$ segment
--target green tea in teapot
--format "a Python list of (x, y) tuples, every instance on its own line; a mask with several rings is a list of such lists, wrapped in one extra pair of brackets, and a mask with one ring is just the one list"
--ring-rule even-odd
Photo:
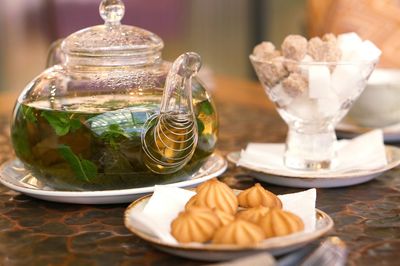
[(184, 168), (182, 172), (162, 175), (149, 171), (144, 162), (145, 158), (141, 141), (144, 125), (148, 119), (159, 111), (159, 105), (163, 90), (158, 90), (159, 94), (153, 93), (147, 96), (142, 95), (138, 98), (124, 95), (103, 95), (54, 99), (52, 103), (48, 99), (27, 103), (20, 103), (16, 108), (14, 123), (12, 129), (12, 140), (17, 156), (48, 183), (60, 188), (103, 189), (109, 189), (144, 186), (183, 178), (185, 171), (192, 171), (201, 164), (202, 160), (213, 152), (217, 137), (217, 122), (215, 110), (212, 103), (207, 99), (200, 101), (194, 98), (193, 103), (198, 131), (198, 144), (190, 161)]

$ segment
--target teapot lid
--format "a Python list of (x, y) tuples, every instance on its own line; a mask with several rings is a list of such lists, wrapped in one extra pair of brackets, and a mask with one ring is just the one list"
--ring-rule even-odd
[(88, 57), (93, 58), (105, 57), (109, 59), (135, 56), (138, 59), (148, 57), (159, 59), (160, 55), (160, 51), (163, 47), (163, 42), (161, 38), (155, 34), (141, 28), (127, 25), (122, 25), (120, 22), (125, 12), (125, 6), (121, 0), (103, 0), (99, 7), (100, 16), (105, 20), (105, 25), (99, 25), (83, 29), (68, 36), (62, 43), (61, 48), (64, 53), (68, 56)]

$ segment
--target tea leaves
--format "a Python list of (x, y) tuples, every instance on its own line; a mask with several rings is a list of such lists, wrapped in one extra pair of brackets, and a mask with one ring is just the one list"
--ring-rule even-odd
[(42, 117), (44, 117), (55, 131), (58, 136), (63, 136), (67, 134), (71, 131), (73, 132), (80, 128), (81, 124), (79, 119), (73, 118), (73, 116), (66, 113), (56, 112), (47, 111), (43, 111), (41, 114)]
[(205, 128), (204, 123), (198, 118), (196, 118), (197, 126), (198, 130), (198, 134), (201, 135)]
[(81, 158), (74, 154), (70, 147), (62, 144), (58, 146), (58, 150), (60, 154), (68, 163), (73, 171), (79, 179), (86, 181), (90, 181), (90, 179), (95, 178), (97, 175), (97, 166), (92, 162), (88, 160)]
[(208, 101), (205, 101), (201, 102), (199, 107), (199, 111), (207, 115), (212, 115), (214, 112), (213, 108), (210, 102)]
[(31, 107), (27, 107), (23, 106), (22, 110), (24, 118), (29, 122), (34, 123), (38, 122), (37, 121), (37, 120), (32, 108)]
[(103, 132), (101, 136), (100, 136), (104, 141), (108, 143), (114, 148), (118, 148), (118, 145), (119, 141), (118, 141), (121, 137), (125, 138), (129, 138), (130, 136), (117, 124), (112, 124), (108, 126), (107, 131)]

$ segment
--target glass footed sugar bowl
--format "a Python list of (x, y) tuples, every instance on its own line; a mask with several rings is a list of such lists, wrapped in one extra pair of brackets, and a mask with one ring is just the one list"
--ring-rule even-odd
[(140, 28), (120, 24), (124, 11), (124, 4), (118, 0), (104, 0), (100, 6), (100, 13), (106, 24), (87, 28), (74, 33), (61, 42), (61, 51), (64, 58), (63, 62), (47, 69), (27, 85), (18, 99), (14, 111), (12, 127), (12, 141), (16, 155), (37, 179), (47, 185), (59, 190), (101, 190), (139, 187), (182, 180), (198, 169), (215, 148), (218, 129), (217, 114), (212, 100), (202, 84), (195, 76), (201, 65), (200, 58), (196, 53), (185, 53), (178, 57), (173, 64), (161, 60), (162, 40), (156, 35)]

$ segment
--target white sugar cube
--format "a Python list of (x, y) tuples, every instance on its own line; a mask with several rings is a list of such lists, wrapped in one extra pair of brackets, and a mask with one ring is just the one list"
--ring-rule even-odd
[[(370, 41), (366, 39), (359, 48), (354, 55), (354, 59), (369, 61), (378, 61), (380, 56), (382, 53), (382, 51)], [(360, 69), (361, 74), (364, 79), (367, 79), (372, 72), (374, 68), (374, 64), (362, 64), (361, 66), (360, 64), (361, 71)]]
[(340, 34), (337, 39), (339, 47), (342, 53), (341, 60), (344, 61), (348, 61), (352, 60), (352, 57), (355, 51), (360, 47), (363, 42), (361, 38), (359, 37), (357, 33), (351, 32), (350, 33)]
[(382, 52), (377, 46), (370, 41), (368, 40), (366, 40), (362, 42), (362, 43), (354, 54), (353, 59), (354, 57), (358, 57), (357, 59), (366, 60), (371, 61), (379, 59), (380, 56)]
[(361, 70), (358, 65), (345, 65), (347, 64), (342, 65), (338, 64), (332, 74), (331, 79), (331, 85), (333, 90), (334, 90), (341, 100), (345, 100), (349, 98), (353, 98), (357, 96), (359, 91), (363, 89), (363, 85), (362, 83), (364, 79), (361, 73)]
[(331, 76), (329, 68), (327, 66), (319, 65), (311, 65), (308, 69), (309, 94), (309, 97), (315, 99), (331, 98), (335, 96), (331, 90)]
[(288, 105), (292, 102), (293, 98), (288, 94), (286, 93), (281, 84), (278, 84), (271, 89), (269, 93), (270, 97), (273, 102), (276, 102), (279, 107), (283, 107)]
[(316, 101), (308, 98), (306, 97), (301, 97), (293, 100), (287, 108), (287, 112), (294, 116), (298, 117), (304, 120), (315, 120), (317, 117), (317, 113), (318, 109)]
[(306, 54), (302, 60), (300, 61), (299, 65), (300, 71), (303, 76), (308, 76), (309, 67), (308, 63), (310, 63), (314, 62), (313, 58), (310, 56)]

